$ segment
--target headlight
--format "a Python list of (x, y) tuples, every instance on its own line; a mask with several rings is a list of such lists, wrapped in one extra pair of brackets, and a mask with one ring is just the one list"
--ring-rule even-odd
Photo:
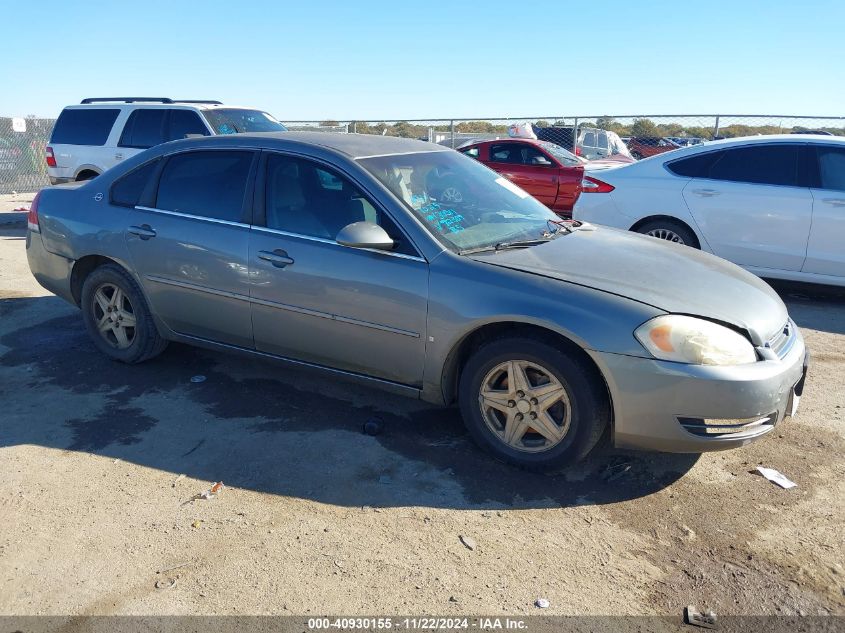
[(736, 365), (755, 362), (757, 358), (756, 352), (748, 340), (733, 330), (706, 320), (680, 315), (663, 315), (655, 318), (641, 325), (634, 333), (638, 341), (656, 358), (663, 360), (702, 365)]

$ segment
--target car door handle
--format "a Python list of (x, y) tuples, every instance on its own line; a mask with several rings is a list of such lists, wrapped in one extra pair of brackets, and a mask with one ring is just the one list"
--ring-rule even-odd
[(116, 153), (114, 157), (115, 157), (116, 160), (122, 160), (123, 158), (123, 154), (121, 153)]
[(690, 192), (703, 197), (710, 197), (720, 195), (719, 191), (712, 189), (694, 189)]
[(829, 198), (827, 199), (823, 199), (824, 202), (834, 206), (840, 207), (841, 206), (845, 206), (845, 199), (841, 198)]
[(156, 236), (156, 231), (151, 227), (147, 224), (144, 224), (140, 226), (130, 226), (128, 230), (129, 234), (135, 235), (139, 237), (143, 240), (147, 240)]
[(274, 251), (259, 251), (258, 255), (259, 259), (270, 262), (274, 267), (283, 268), (294, 263), (294, 259), (288, 256), (285, 250), (277, 249)]

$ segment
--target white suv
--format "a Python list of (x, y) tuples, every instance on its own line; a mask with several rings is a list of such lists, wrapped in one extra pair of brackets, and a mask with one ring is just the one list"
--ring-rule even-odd
[(86, 98), (78, 105), (66, 106), (56, 122), (45, 154), (51, 184), (91, 179), (123, 160), (157, 144), (186, 137), (247, 132), (284, 131), (285, 127), (266, 112), (250, 108), (227, 106), (218, 101), (178, 100), (163, 98), (120, 97), (116, 98)]

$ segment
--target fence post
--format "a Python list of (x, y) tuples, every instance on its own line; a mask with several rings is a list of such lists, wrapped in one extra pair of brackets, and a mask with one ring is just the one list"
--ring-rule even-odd
[(353, 121), (352, 124), (352, 133), (357, 133), (357, 121)]
[(572, 153), (577, 155), (578, 130), (578, 124), (579, 122), (577, 116), (574, 120), (573, 136), (573, 140)]
[(719, 135), (720, 121), (720, 115), (716, 115), (716, 117), (714, 131), (713, 135), (714, 139)]
[(450, 120), (451, 140), (451, 148), (454, 149), (455, 147), (455, 124), (454, 120)]

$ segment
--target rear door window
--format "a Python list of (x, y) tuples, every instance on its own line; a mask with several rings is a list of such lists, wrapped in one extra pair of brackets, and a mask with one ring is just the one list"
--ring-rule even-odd
[(839, 148), (820, 146), (817, 150), (820, 187), (824, 189), (840, 191), (845, 191), (845, 149)]
[(781, 145), (771, 144), (732, 148), (724, 150), (721, 157), (709, 170), (710, 179), (759, 184), (793, 186), (797, 186), (798, 144)]
[(666, 165), (669, 170), (677, 175), (686, 177), (699, 178), (708, 178), (711, 166), (723, 155), (721, 151), (698, 154), (684, 159), (674, 161)]
[(64, 109), (55, 124), (50, 140), (51, 144), (89, 145), (100, 146), (105, 144), (120, 110), (116, 109), (94, 108)]
[(162, 172), (158, 188), (156, 208), (165, 210), (232, 222), (242, 222), (246, 190), (254, 153), (249, 151), (197, 151), (177, 154), (170, 157)]
[(168, 113), (167, 109), (161, 108), (156, 109), (149, 108), (145, 109), (137, 109), (131, 113), (121, 136), (119, 144), (122, 147), (138, 148), (145, 149), (165, 142), (165, 127)]
[(131, 171), (116, 181), (112, 186), (110, 192), (110, 199), (111, 203), (119, 206), (134, 207), (138, 205), (142, 194), (155, 170), (160, 160), (154, 160)]
[(205, 136), (210, 134), (207, 128), (196, 112), (191, 110), (178, 109), (170, 110), (170, 119), (168, 140), (177, 140), (186, 138), (190, 135), (200, 135)]

